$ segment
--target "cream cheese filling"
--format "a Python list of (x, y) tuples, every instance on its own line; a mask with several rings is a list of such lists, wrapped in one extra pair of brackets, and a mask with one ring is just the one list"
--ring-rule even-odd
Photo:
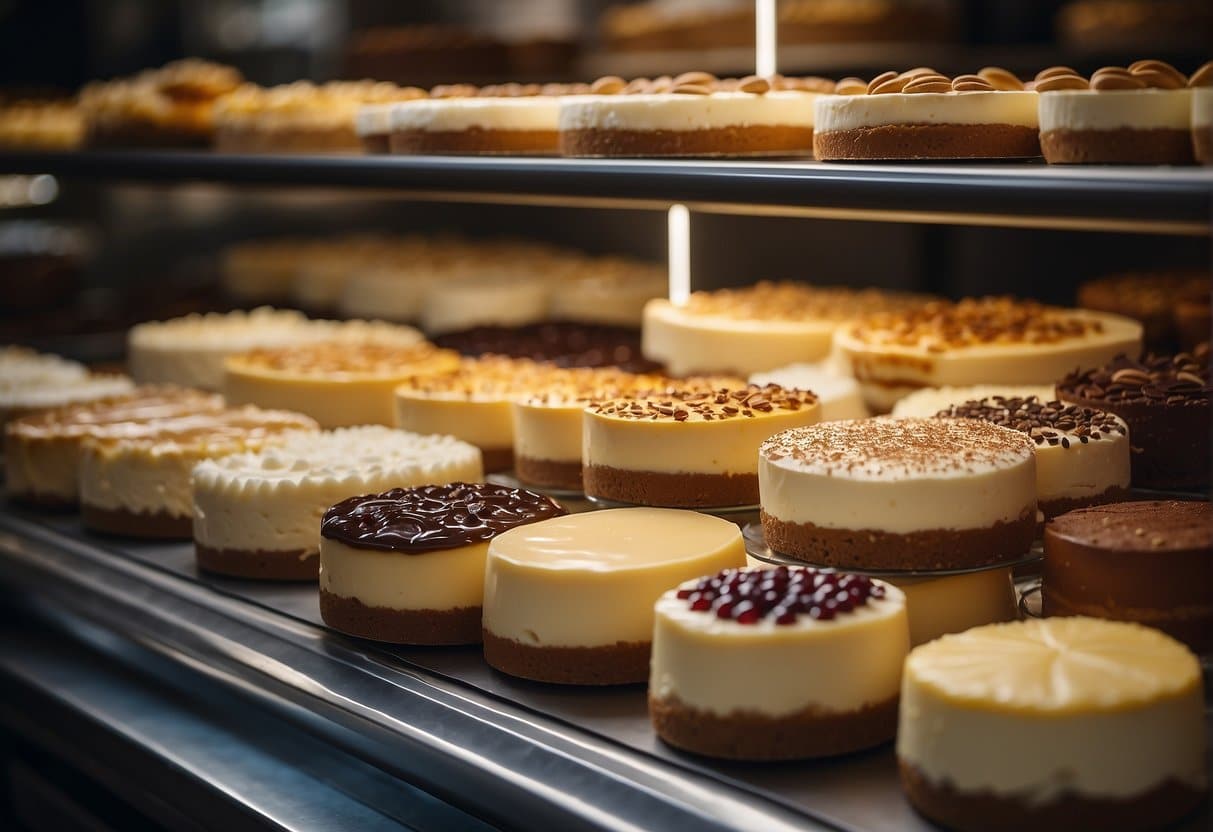
[(814, 124), (814, 101), (819, 94), (802, 91), (774, 91), (759, 95), (741, 92), (715, 92), (709, 95), (695, 95), (672, 93), (600, 96), (569, 96), (562, 101), (559, 111), (559, 127), (561, 131), (584, 130), (693, 131), (737, 126), (766, 125), (812, 128)]
[(372, 549), (356, 548), (332, 539), (321, 538), (319, 584), (322, 589), (339, 597), (356, 599), (368, 606), (399, 610), (447, 610), (478, 606), (482, 604), (487, 543), (480, 543), (449, 549), (410, 554)]
[(964, 92), (864, 95), (832, 95), (819, 97), (816, 102), (816, 131), (821, 133), (900, 125), (1005, 125), (1034, 128), (1038, 126), (1038, 94), (1030, 91), (991, 91), (987, 92)]
[(1189, 130), (1192, 117), (1192, 91), (1188, 89), (1164, 90), (1152, 89), (1095, 91), (1085, 90), (1060, 90), (1040, 94), (1040, 128), (1042, 133), (1060, 129), (1076, 130), (1155, 129)]
[(557, 131), (558, 98), (549, 96), (509, 98), (470, 98), (418, 99), (393, 105), (390, 116), (390, 130), (395, 131), (417, 130), (429, 132), (455, 132), (473, 129), (502, 130)]

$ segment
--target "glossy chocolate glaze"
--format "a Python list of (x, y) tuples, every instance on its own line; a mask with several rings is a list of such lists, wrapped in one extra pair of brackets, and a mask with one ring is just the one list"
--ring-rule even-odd
[(531, 491), (488, 483), (454, 483), (446, 485), (431, 485), (405, 489), (397, 488), (378, 494), (355, 496), (330, 507), (322, 519), (321, 536), (353, 547), (408, 553), (418, 553), (459, 547), (484, 542), (512, 528), (565, 514), (565, 510), (548, 497)]

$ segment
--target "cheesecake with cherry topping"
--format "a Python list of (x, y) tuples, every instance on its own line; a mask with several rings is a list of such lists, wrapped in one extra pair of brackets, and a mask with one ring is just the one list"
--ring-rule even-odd
[(746, 386), (708, 390), (692, 388), (635, 392), (590, 404), (584, 412), (583, 483), (587, 496), (640, 505), (694, 508), (753, 506), (758, 500), (758, 448), (766, 438), (786, 429), (814, 424), (819, 420), (820, 406), (812, 392), (785, 389), (775, 385)]
[(648, 708), (658, 737), (677, 748), (712, 757), (739, 760), (780, 760), (838, 755), (885, 743), (894, 736), (902, 664), (910, 648), (904, 595), (894, 586), (862, 576), (783, 565), (772, 569), (727, 569), (679, 584), (657, 600)]

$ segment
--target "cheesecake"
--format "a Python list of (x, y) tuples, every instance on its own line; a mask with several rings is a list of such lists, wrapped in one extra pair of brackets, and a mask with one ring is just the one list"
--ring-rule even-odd
[(758, 475), (763, 534), (772, 551), (823, 566), (869, 570), (942, 570), (979, 568), (1017, 561), (1027, 554), (1036, 530), (1036, 470), (1033, 440), (1023, 433), (993, 424), (965, 419), (895, 419), (883, 418), (831, 422), (782, 432), (761, 444)]
[(748, 382), (757, 385), (776, 384), (782, 387), (812, 391), (818, 399), (821, 409), (820, 421), (867, 418), (870, 414), (864, 403), (859, 385), (852, 377), (840, 375), (826, 361), (815, 364), (795, 364), (751, 375)]
[(684, 305), (661, 299), (651, 301), (644, 310), (643, 347), (645, 356), (664, 365), (672, 375), (681, 376), (696, 373), (733, 373), (745, 376), (792, 364), (821, 361), (830, 355), (832, 336), (837, 328), (871, 313), (911, 308), (927, 299), (923, 296), (883, 291), (811, 286), (805, 284), (763, 281), (749, 287), (693, 293)]
[(636, 392), (589, 404), (583, 415), (583, 487), (588, 497), (639, 505), (693, 508), (753, 506), (759, 495), (758, 448), (768, 437), (791, 428), (811, 425), (819, 421), (820, 407), (812, 392), (770, 386), (748, 386), (706, 390), (693, 388)]
[[(1213, 277), (1208, 270), (1167, 270), (1160, 271), (1121, 273), (1086, 281), (1078, 287), (1077, 300), (1080, 307), (1117, 314), (1140, 321), (1143, 327), (1143, 341), (1148, 349), (1173, 350), (1180, 341), (1179, 304), (1191, 299), (1202, 300), (1204, 306), (1208, 306)], [(1201, 333), (1199, 340), (1209, 340), (1210, 328), (1207, 317), (1199, 328)]]
[(1026, 829), (1054, 832), (1088, 829), (1127, 831), (1157, 829), (1179, 820), (1201, 802), (1207, 791), (1206, 733), (1200, 662), (1186, 647), (1160, 632), (1140, 625), (1078, 617), (991, 624), (915, 647), (904, 664), (896, 749), (902, 784), (911, 804), (930, 820), (960, 832), (1009, 832)]
[(192, 537), (193, 505), (190, 476), (194, 466), (204, 460), (247, 451), (255, 451), (284, 441), (292, 433), (317, 431), (317, 424), (305, 415), (240, 406), (126, 426), (124, 431), (85, 437), (80, 450), (79, 489), (82, 520), (86, 529), (120, 536), (188, 540)]
[(665, 297), (668, 290), (668, 270), (661, 265), (633, 261), (621, 258), (600, 258), (596, 260), (588, 260), (569, 275), (552, 286), (548, 316), (553, 320), (626, 327), (639, 329), (642, 323), (644, 307), (652, 299)]
[(1120, 316), (1086, 310), (1072, 310), (1004, 297), (987, 297), (931, 303), (908, 311), (875, 315), (839, 329), (834, 338), (834, 351), (844, 370), (859, 380), (868, 406), (877, 412), (888, 412), (898, 399), (919, 388), (976, 385), (1040, 385), (1052, 383), (1070, 371), (1098, 366), (1122, 351), (1133, 354), (1140, 350), (1143, 332), (1140, 323)]
[(1043, 610), (1046, 616), (1079, 615), (1134, 622), (1157, 628), (1188, 645), (1195, 652), (1203, 654), (1213, 651), (1213, 512), (1208, 502), (1144, 501), (1081, 509), (1053, 519), (1045, 527), (1044, 539)]
[(245, 240), (228, 246), (220, 253), (219, 282), (223, 296), (240, 306), (252, 307), (262, 304), (279, 304), (289, 301), (291, 286), (301, 266), (317, 251), (330, 244), (324, 240), (285, 237), (279, 238)]
[(515, 327), (541, 322), (547, 318), (551, 292), (550, 284), (535, 274), (519, 275), (512, 277), (502, 274), (502, 270), (486, 270), (482, 273), (468, 275), (428, 288), (422, 299), (419, 323), (426, 334), (432, 336), (487, 325)]
[(694, 577), (745, 564), (745, 551), (739, 528), (728, 521), (695, 512), (648, 508), (630, 508), (589, 512), (550, 519), (502, 534), (490, 543), (484, 578), (483, 640), (486, 662), (508, 675), (550, 683), (585, 685), (641, 683), (649, 678), (650, 653), (654, 630), (654, 605), (666, 590)]
[(901, 398), (894, 404), (889, 415), (896, 417), (930, 417), (947, 408), (970, 401), (987, 399), (996, 396), (1008, 398), (1022, 398), (1035, 397), (1042, 400), (1050, 400), (1055, 398), (1054, 384), (1028, 385), (980, 385), (957, 387), (926, 387), (917, 389)]
[(1191, 91), (1192, 104), (1191, 117), (1191, 132), (1194, 157), (1199, 164), (1206, 165), (1213, 164), (1213, 61), (1208, 61), (1189, 76), (1188, 84)]
[(391, 488), (483, 480), (479, 450), (448, 436), (412, 434), (380, 426), (364, 426), (291, 436), (278, 445), (251, 452), (206, 459), (192, 471), (193, 535), (197, 563), (204, 571), (246, 578), (280, 580), (316, 580), (318, 568), (321, 520), (327, 508), (353, 495), (382, 492)]
[(671, 746), (706, 756), (736, 760), (781, 760), (839, 755), (886, 743), (894, 737), (902, 665), (910, 648), (905, 598), (894, 586), (862, 576), (820, 571), (811, 568), (782, 566), (771, 569), (727, 569), (683, 583), (666, 591), (656, 602), (648, 708), (657, 735)]
[(90, 438), (106, 439), (141, 434), (157, 423), (221, 410), (224, 404), (221, 397), (195, 390), (163, 386), (141, 386), (129, 392), (106, 398), (27, 414), (6, 424), (4, 447), (5, 467), (5, 492), (10, 500), (46, 508), (74, 508), (79, 502), (79, 470), (83, 443)]
[(351, 635), (390, 643), (429, 645), (473, 644), (481, 641), (482, 607), (486, 599), (486, 554), (493, 539), (513, 529), (563, 515), (565, 510), (547, 497), (533, 492), (487, 483), (459, 483), (392, 489), (382, 493), (350, 497), (326, 510), (320, 528), (320, 610), (326, 625)]
[(1017, 620), (1019, 616), (1019, 599), (1010, 567), (939, 576), (900, 576), (894, 573), (886, 574), (880, 579), (899, 589), (905, 595), (911, 647), (927, 643), (949, 633), (959, 633), (978, 626)]
[(41, 353), (22, 347), (0, 347), (0, 429), (10, 420), (32, 411), (107, 398), (129, 392), (134, 385), (128, 377), (117, 374), (93, 374), (82, 364), (51, 354)]
[(495, 355), (549, 362), (562, 367), (579, 368), (612, 368), (639, 373), (662, 372), (662, 364), (645, 358), (642, 353), (640, 333), (635, 328), (561, 321), (548, 321), (517, 327), (494, 325), (479, 326), (435, 336), (434, 343), (442, 347), (455, 350), (468, 357)]
[(395, 423), (393, 390), (406, 380), (428, 374), (450, 372), (459, 366), (459, 355), (423, 342), (407, 345), (324, 341), (288, 348), (257, 349), (227, 357), (224, 365), (224, 394), (229, 404), (253, 404), (263, 407), (290, 409), (309, 415), (326, 428), (374, 424), (390, 426)]

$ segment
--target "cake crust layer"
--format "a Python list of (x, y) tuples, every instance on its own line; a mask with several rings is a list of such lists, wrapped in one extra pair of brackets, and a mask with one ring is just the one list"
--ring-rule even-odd
[(1163, 164), (1186, 165), (1194, 163), (1191, 131), (1180, 129), (1156, 128), (1143, 129), (1123, 128), (1104, 130), (1079, 130), (1060, 128), (1042, 132), (1040, 138), (1041, 148), (1046, 161), (1051, 164)]
[(795, 523), (781, 520), (763, 511), (761, 521), (766, 542), (773, 551), (814, 564), (840, 568), (904, 570), (972, 568), (1016, 561), (1028, 552), (1036, 531), (1035, 513), (1025, 513), (1016, 520), (1000, 522), (988, 527), (964, 529), (938, 529), (900, 533), (822, 527), (811, 523)]
[(478, 606), (442, 610), (428, 609), (408, 610), (366, 605), (356, 598), (341, 596), (320, 588), (320, 614), (327, 625), (346, 634), (387, 643), (422, 645), (454, 645), (475, 644), (480, 642), (482, 609)]
[(580, 492), (583, 487), (581, 462), (573, 462), (537, 459), (523, 456), (516, 456), (514, 460), (515, 475), (522, 484), (548, 488), (555, 488)]
[(319, 552), (291, 551), (239, 550), (216, 548), (196, 543), (195, 548), (196, 561), (200, 569), (210, 572), (235, 577), (266, 580), (303, 581), (315, 581), (318, 574)]
[(1060, 515), (1073, 510), (1110, 503), (1126, 501), (1130, 499), (1129, 489), (1113, 486), (1098, 494), (1084, 497), (1060, 498), (1038, 501), (1038, 508), (1043, 515), (1047, 519)]
[(898, 698), (863, 706), (853, 711), (832, 712), (810, 707), (786, 716), (774, 717), (754, 712), (736, 711), (722, 715), (688, 706), (676, 697), (661, 699), (649, 696), (649, 711), (656, 732), (667, 743), (683, 750), (717, 758), (760, 761), (798, 759), (839, 755), (876, 746), (891, 740), (896, 732)]
[(496, 129), (473, 127), (465, 130), (435, 131), (416, 129), (398, 129), (392, 132), (389, 139), (391, 152), (397, 154), (525, 154), (548, 155), (555, 154), (558, 146), (558, 135), (556, 130)]
[(192, 540), (192, 517), (180, 516), (161, 511), (149, 513), (134, 512), (123, 509), (109, 509), (83, 503), (80, 508), (82, 523), (91, 531), (127, 537), (174, 540)]
[(585, 494), (621, 502), (656, 507), (693, 508), (732, 507), (758, 504), (758, 474), (713, 474), (689, 472), (676, 473), (628, 470), (598, 465), (588, 465), (583, 470)]
[(497, 636), (486, 629), (482, 633), (485, 660), (494, 668), (510, 675), (536, 681), (560, 684), (597, 686), (642, 683), (648, 679), (651, 647), (650, 642), (634, 643), (618, 642), (614, 644), (590, 647), (540, 646), (526, 645), (516, 640)]
[(1042, 154), (1037, 130), (1031, 127), (1003, 124), (908, 124), (872, 127), (816, 133), (813, 140), (815, 156), (820, 160), (854, 160), (1031, 158)]
[(684, 130), (573, 129), (560, 132), (560, 153), (565, 156), (588, 157), (704, 156), (769, 156), (812, 155), (813, 129), (790, 125), (737, 125), (725, 127)]

